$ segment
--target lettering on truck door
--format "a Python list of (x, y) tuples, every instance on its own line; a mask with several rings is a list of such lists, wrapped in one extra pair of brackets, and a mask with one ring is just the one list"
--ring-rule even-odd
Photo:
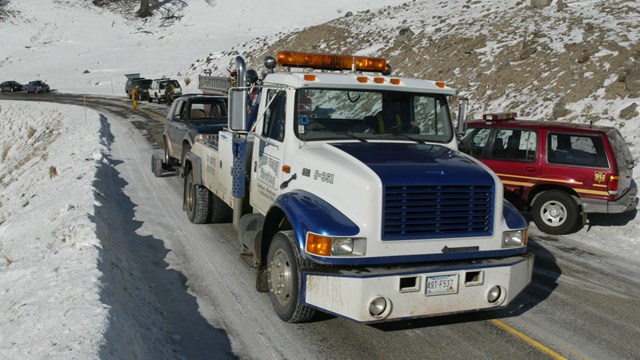
[(281, 169), (283, 164), (286, 115), (286, 92), (282, 90), (268, 89), (262, 103), (267, 105), (263, 118), (259, 119), (260, 125), (256, 130), (260, 133), (255, 137), (253, 161), (253, 178), (256, 180), (251, 182), (251, 205), (263, 213), (267, 211), (280, 192), (280, 185), (282, 181)]

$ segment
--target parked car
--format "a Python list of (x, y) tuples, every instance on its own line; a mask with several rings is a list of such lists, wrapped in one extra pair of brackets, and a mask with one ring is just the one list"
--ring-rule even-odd
[(46, 93), (50, 92), (50, 88), (49, 85), (44, 82), (40, 80), (34, 80), (36, 81), (31, 81), (23, 87), (29, 93)]
[(140, 89), (138, 97), (139, 102), (144, 100), (151, 101), (149, 94), (149, 89), (153, 80), (140, 77), (128, 78), (128, 79), (125, 85), (125, 91), (129, 99), (131, 99), (131, 91), (136, 85)]
[(23, 85), (19, 83), (16, 81), (7, 81), (0, 83), (0, 91), (5, 92), (9, 92), (22, 91), (24, 90)]
[(185, 156), (196, 141), (208, 141), (217, 135), (220, 130), (227, 126), (227, 118), (228, 104), (226, 96), (196, 95), (182, 95), (174, 101), (165, 121), (163, 133), (164, 163), (170, 168), (183, 162)]
[(469, 122), (468, 127), (459, 145), (460, 150), (479, 159), (496, 173), (503, 182), (506, 198), (522, 211), (530, 212), (532, 219), (540, 230), (552, 234), (563, 234), (575, 231), (585, 223), (587, 213), (619, 213), (636, 210), (637, 185), (632, 178), (634, 160), (621, 134), (617, 129), (610, 127), (542, 121), (516, 120), (516, 113), (484, 114), (483, 120)]
[(154, 79), (149, 90), (152, 101), (154, 98), (157, 103), (166, 102), (171, 103), (172, 99), (167, 100), (165, 91), (167, 84), (171, 84), (173, 88), (173, 100), (174, 99), (182, 95), (182, 90), (180, 85), (178, 81), (173, 79), (167, 79), (165, 78), (161, 79)]

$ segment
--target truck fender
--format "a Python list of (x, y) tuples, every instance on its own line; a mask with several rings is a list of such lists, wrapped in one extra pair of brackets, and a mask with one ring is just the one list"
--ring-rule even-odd
[(305, 239), (308, 232), (339, 236), (355, 236), (360, 232), (360, 228), (345, 215), (329, 203), (315, 195), (303, 190), (293, 190), (282, 195), (277, 198), (266, 216), (259, 247), (261, 264), (264, 264), (271, 240), (277, 231), (286, 230), (281, 224), (287, 223), (295, 233), (300, 253), (304, 256)]
[(503, 214), (506, 224), (509, 229), (523, 229), (529, 226), (527, 222), (520, 212), (508, 201), (504, 199), (503, 210)]

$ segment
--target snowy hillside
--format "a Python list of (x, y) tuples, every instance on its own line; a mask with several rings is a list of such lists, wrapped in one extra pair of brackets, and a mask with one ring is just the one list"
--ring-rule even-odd
[[(264, 57), (282, 49), (382, 56), (390, 60), (395, 74), (443, 81), (470, 97), (472, 118), (489, 111), (514, 110), (530, 118), (614, 126), (620, 129), (636, 160), (633, 179), (640, 184), (640, 3), (636, 1), (555, 0), (547, 7), (533, 8), (528, 0), (458, 1), (432, 0), (286, 1), (232, 1), (212, 0), (154, 1), (154, 16), (143, 20), (132, 15), (137, 5), (96, 7), (84, 0), (0, 0), (0, 81), (45, 79), (55, 91), (124, 96), (125, 73), (138, 72), (149, 78), (168, 76), (178, 78), (187, 92), (198, 90), (192, 80), (207, 69), (224, 76), (238, 53), (249, 57), (249, 67), (258, 67)], [(95, 213), (102, 205), (105, 195), (94, 185), (99, 168), (111, 169), (107, 139), (100, 133), (103, 119), (97, 112), (62, 105), (28, 104), (6, 101), (0, 95), (0, 313), (0, 358), (40, 359), (45, 358), (95, 358), (99, 357), (170, 358), (175, 350), (172, 340), (156, 330), (166, 327), (144, 285), (127, 278), (129, 263), (104, 250), (96, 233)], [(640, 254), (640, 218), (602, 217), (569, 238), (614, 254), (636, 260)], [(100, 264), (123, 264), (115, 270), (131, 283), (122, 296), (143, 297), (148, 306), (134, 309), (137, 321), (128, 322), (131, 312), (116, 313), (122, 318), (109, 318), (106, 306), (100, 296)], [(113, 348), (99, 350), (109, 321), (118, 322)], [(141, 337), (157, 346), (151, 351), (143, 347)], [(545, 236), (532, 226), (532, 236)], [(126, 329), (129, 323), (143, 324), (138, 328)]]

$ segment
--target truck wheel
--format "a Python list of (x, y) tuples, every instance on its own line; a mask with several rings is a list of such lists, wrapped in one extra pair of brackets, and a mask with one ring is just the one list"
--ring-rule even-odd
[(211, 205), (210, 222), (215, 223), (222, 223), (229, 222), (232, 215), (232, 209), (221, 199), (216, 195), (212, 193), (211, 200)]
[(209, 207), (209, 192), (206, 188), (196, 184), (193, 179), (192, 170), (186, 175), (184, 193), (186, 209), (189, 220), (195, 224), (201, 224), (206, 223)]
[(557, 190), (551, 190), (540, 194), (533, 204), (532, 212), (532, 216), (535, 223), (540, 230), (546, 233), (556, 235), (567, 234), (575, 229), (580, 218), (580, 210), (578, 205), (568, 193)]
[(153, 174), (157, 177), (162, 177), (163, 173), (163, 165), (162, 158), (155, 154), (153, 155), (152, 156), (152, 170)]
[(296, 243), (294, 231), (283, 231), (275, 234), (267, 255), (267, 272), (269, 295), (274, 309), (277, 315), (284, 321), (292, 323), (296, 323), (309, 321), (315, 315), (315, 309), (309, 307), (302, 304), (299, 291), (301, 287), (301, 275), (300, 271), (303, 261), (298, 254), (297, 246), (291, 245)]

